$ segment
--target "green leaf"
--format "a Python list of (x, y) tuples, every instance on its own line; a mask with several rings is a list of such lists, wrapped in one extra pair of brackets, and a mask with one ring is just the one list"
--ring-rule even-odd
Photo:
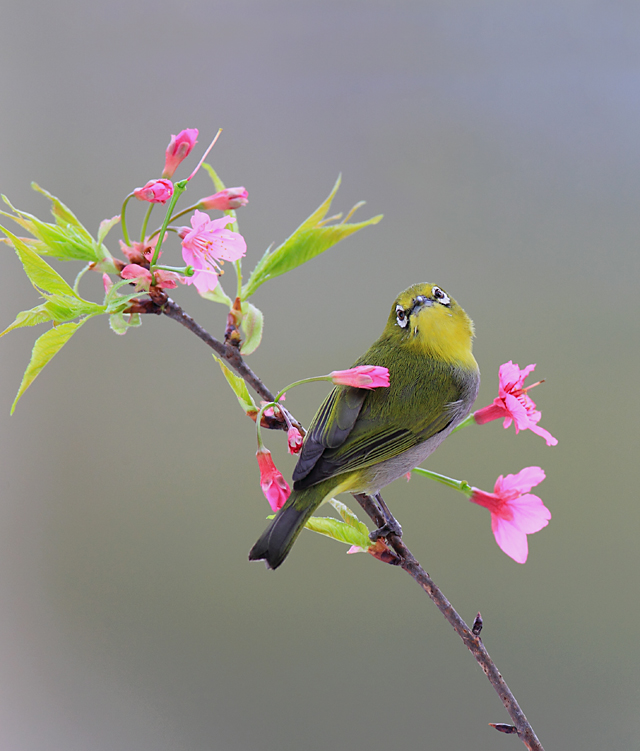
[(39, 288), (53, 294), (57, 293), (77, 297), (68, 283), (42, 258), (24, 242), (19, 238), (7, 230), (3, 228), (3, 230), (11, 240), (18, 256), (22, 262), (25, 272), (33, 284)]
[(219, 281), (215, 288), (211, 291), (199, 292), (200, 296), (208, 300), (215, 302), (224, 304), (231, 308), (233, 304), (232, 300), (226, 295)]
[(344, 504), (336, 499), (333, 498), (328, 501), (338, 511), (344, 522), (353, 527), (361, 534), (366, 535), (368, 540), (368, 534), (369, 534), (367, 526), (359, 520), (355, 513)]
[(212, 166), (205, 162), (202, 167), (210, 176), (214, 185), (216, 193), (221, 191), (225, 189), (225, 185), (219, 177), (216, 172)]
[(308, 219), (303, 222), (287, 240), (272, 252), (267, 251), (255, 267), (242, 291), (242, 300), (248, 299), (265, 281), (283, 274), (314, 258), (346, 237), (367, 226), (376, 224), (381, 220), (382, 214), (360, 223), (343, 223), (326, 226), (323, 222), (324, 218), (339, 187), (341, 180), (340, 176), (328, 197)]
[(31, 359), (24, 374), (20, 387), (11, 408), (11, 414), (13, 414), (18, 401), (46, 365), (57, 353), (87, 319), (87, 317), (79, 322), (66, 323), (49, 330), (37, 339), (33, 347)]
[(130, 328), (140, 326), (142, 322), (139, 314), (127, 314), (126, 318), (122, 312), (118, 312), (109, 316), (109, 325), (113, 332), (119, 335), (125, 335)]
[(88, 241), (92, 243), (93, 239), (90, 234), (69, 208), (56, 197), (38, 185), (34, 181), (31, 184), (32, 189), (49, 199), (52, 203), (51, 210), (57, 224), (62, 227), (66, 228), (71, 225), (77, 229), (79, 234), (83, 236)]
[(219, 357), (213, 354), (214, 359), (218, 362), (225, 377), (235, 394), (242, 408), (246, 414), (253, 412), (257, 412), (258, 408), (249, 393), (248, 389), (244, 380), (232, 372)]
[(347, 544), (367, 549), (371, 544), (367, 527), (343, 504), (331, 498), (330, 503), (337, 509), (345, 521), (340, 521), (331, 517), (318, 517), (312, 516), (305, 525), (309, 529)]
[(44, 307), (50, 312), (52, 320), (56, 323), (62, 323), (80, 317), (100, 315), (106, 311), (106, 307), (89, 301), (83, 300), (75, 296), (71, 297), (66, 295), (45, 295), (47, 302)]
[(242, 309), (243, 317), (241, 323), (242, 330), (245, 336), (245, 340), (241, 348), (241, 355), (248, 355), (254, 352), (260, 344), (262, 337), (264, 322), (264, 315), (259, 309), (250, 303), (242, 303)]
[(103, 243), (108, 233), (120, 220), (120, 215), (116, 215), (110, 219), (105, 219), (100, 223), (98, 233), (97, 240), (98, 244)]
[[(203, 163), (202, 167), (205, 169), (211, 178), (215, 188), (216, 193), (225, 189), (225, 185), (219, 177), (213, 167), (207, 163)], [(233, 216), (234, 221), (231, 227), (234, 232), (238, 232), (239, 230), (235, 210), (225, 210), (223, 214)]]
[(16, 209), (5, 196), (1, 196), (6, 204), (14, 211), (16, 215), (0, 212), (3, 215), (9, 217), (27, 230), (44, 244), (42, 254), (56, 257), (62, 260), (72, 260), (97, 261), (104, 257), (104, 253), (99, 253), (95, 242), (89, 233), (70, 210), (56, 198), (33, 183), (32, 187), (52, 201), (52, 212), (56, 220), (55, 224), (43, 222), (33, 215)]
[(29, 310), (18, 313), (14, 322), (8, 326), (5, 330), (0, 333), (0, 337), (17, 328), (34, 326), (40, 323), (52, 320), (52, 316), (45, 303)]

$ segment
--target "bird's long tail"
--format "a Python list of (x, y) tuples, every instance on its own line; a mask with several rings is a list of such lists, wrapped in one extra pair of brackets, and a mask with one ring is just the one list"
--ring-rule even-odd
[(293, 492), (284, 507), (280, 510), (248, 554), (250, 560), (264, 560), (269, 568), (274, 569), (281, 565), (288, 554), (298, 535), (311, 515), (322, 502), (325, 496), (318, 485), (309, 488)]

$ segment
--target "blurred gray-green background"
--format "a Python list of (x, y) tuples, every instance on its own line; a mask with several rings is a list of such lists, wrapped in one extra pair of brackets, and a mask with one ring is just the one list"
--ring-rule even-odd
[[(633, 2), (487, 2), (331, 0), (39, 2), (4, 0), (0, 30), (0, 188), (18, 207), (47, 216), (48, 204), (28, 188), (32, 179), (62, 198), (93, 232), (101, 219), (118, 213), (123, 195), (160, 173), (169, 136), (188, 126), (200, 128), (199, 154), (219, 127), (225, 130), (210, 159), (228, 185), (246, 185), (251, 202), (240, 214), (250, 269), (270, 242), (280, 242), (320, 203), (342, 171), (336, 211), (366, 199), (360, 218), (384, 212), (385, 218), (299, 270), (262, 287), (253, 300), (266, 314), (265, 340), (249, 362), (274, 390), (302, 377), (348, 366), (378, 336), (396, 293), (416, 281), (436, 281), (461, 302), (477, 324), (475, 352), (484, 377), (478, 407), (494, 399), (500, 362), (537, 363), (535, 376), (547, 380), (533, 395), (559, 445), (549, 449), (539, 437), (491, 425), (454, 435), (426, 465), (491, 491), (495, 477), (538, 463), (548, 474), (538, 491), (554, 515), (549, 527), (530, 538), (530, 560), (521, 567), (496, 548), (487, 512), (426, 481), (396, 482), (385, 495), (404, 527), (406, 541), (468, 622), (480, 609), (485, 621), (484, 640), (547, 749), (574, 751), (640, 748), (638, 626), (639, 511), (636, 488), (638, 401), (638, 246), (640, 236), (640, 8)], [(253, 425), (244, 418), (205, 346), (171, 321), (154, 318), (120, 338), (100, 318), (85, 326), (28, 391), (11, 419), (8, 412), (38, 331), (19, 330), (0, 342), (0, 665), (0, 748), (10, 751), (245, 751), (249, 749), (366, 749), (393, 745), (446, 751), (522, 749), (518, 739), (496, 734), (486, 723), (509, 721), (498, 699), (462, 643), (407, 575), (310, 533), (303, 533), (286, 565), (274, 574), (246, 559), (269, 511), (259, 488)], [(5, 247), (0, 288), (1, 327), (39, 301), (11, 251)], [(183, 288), (174, 295), (205, 327), (220, 335), (225, 311)], [(291, 393), (287, 404), (307, 424), (326, 389), (317, 385)], [(293, 470), (281, 434), (268, 434), (269, 445), (286, 476)], [(189, 196), (212, 192), (203, 174)], [(98, 276), (81, 289), (100, 300)]]

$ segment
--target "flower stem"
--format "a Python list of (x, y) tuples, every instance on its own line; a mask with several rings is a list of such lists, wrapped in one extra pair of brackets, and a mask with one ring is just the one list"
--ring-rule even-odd
[(126, 208), (128, 202), (134, 195), (132, 191), (125, 199), (122, 206), (121, 213), (121, 222), (123, 238), (124, 243), (128, 246), (130, 246), (130, 242), (127, 229), (125, 216)]
[(153, 273), (159, 255), (164, 236), (174, 208), (179, 198), (186, 189), (187, 185), (187, 180), (182, 180), (174, 184), (174, 192), (169, 204), (161, 229), (160, 229), (158, 241), (155, 247), (154, 254), (150, 265), (150, 269)]
[(140, 243), (144, 243), (146, 232), (147, 227), (150, 216), (153, 209), (154, 204), (150, 202), (142, 224), (141, 230)]
[(188, 277), (193, 276), (194, 272), (194, 268), (191, 266), (178, 267), (165, 265), (157, 265), (153, 268), (160, 270), (164, 270), (174, 272)]
[(87, 264), (77, 275), (74, 283), (73, 290), (77, 295), (78, 293), (80, 280), (84, 275), (90, 268), (90, 264)]
[(324, 376), (320, 376), (312, 377), (300, 380), (292, 383), (283, 389), (277, 394), (275, 398), (275, 402), (279, 402), (279, 401), (286, 392), (294, 387), (308, 383), (317, 381), (321, 381), (326, 380), (331, 381), (331, 376), (326, 375)]
[(183, 210), (171, 217), (170, 222), (173, 222), (183, 216), (199, 208), (199, 204), (195, 204)]
[(470, 497), (473, 492), (471, 487), (467, 482), (454, 479), (417, 466), (411, 472), (427, 477), (451, 488), (459, 491)]
[(468, 415), (466, 419), (456, 426), (452, 432), (453, 433), (461, 429), (470, 425), (475, 424), (474, 414), (473, 412)]

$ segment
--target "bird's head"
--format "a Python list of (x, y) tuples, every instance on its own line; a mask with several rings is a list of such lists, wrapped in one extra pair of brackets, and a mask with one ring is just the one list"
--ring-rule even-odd
[(440, 286), (429, 283), (421, 283), (410, 287), (398, 295), (393, 305), (384, 333), (400, 346), (408, 346), (436, 359), (472, 368), (477, 367), (472, 354), (472, 341), (474, 334), (473, 323), (462, 308)]

